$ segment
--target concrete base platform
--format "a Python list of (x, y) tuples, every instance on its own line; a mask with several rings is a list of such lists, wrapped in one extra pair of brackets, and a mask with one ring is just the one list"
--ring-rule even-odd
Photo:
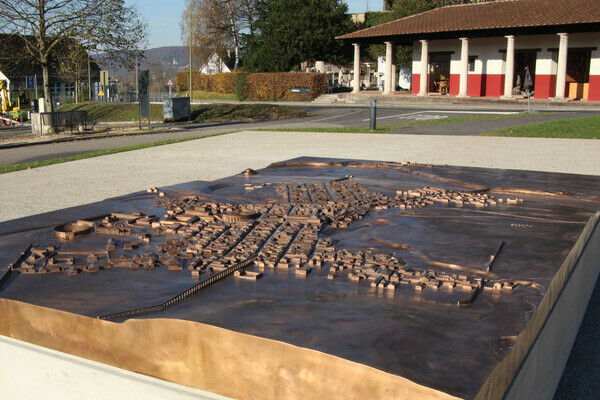
[(52, 400), (65, 400), (76, 399), (99, 400), (111, 399), (118, 400), (142, 399), (199, 400), (228, 400), (228, 398), (203, 391), (189, 388), (110, 366), (3, 336), (0, 336), (0, 356), (4, 362), (0, 366), (0, 387), (2, 387), (2, 398), (17, 400), (41, 399)]

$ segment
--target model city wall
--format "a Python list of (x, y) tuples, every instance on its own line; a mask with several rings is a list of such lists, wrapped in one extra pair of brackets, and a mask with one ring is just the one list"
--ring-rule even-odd
[[(327, 92), (328, 88), (328, 74), (318, 73), (247, 73), (242, 72), (222, 73), (211, 75), (206, 75), (199, 72), (192, 72), (193, 91), (210, 92), (224, 94), (235, 94), (239, 100), (309, 100)], [(176, 87), (178, 92), (185, 92), (189, 90), (189, 84), (190, 76), (189, 72), (179, 72), (176, 77)], [(302, 93), (292, 92), (293, 88), (304, 89), (309, 89), (309, 93)]]

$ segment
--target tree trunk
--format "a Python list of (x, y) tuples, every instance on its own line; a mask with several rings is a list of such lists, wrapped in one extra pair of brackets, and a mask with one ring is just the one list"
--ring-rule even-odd
[(234, 41), (235, 61), (234, 70), (237, 70), (239, 65), (239, 47), (240, 49), (239, 40), (239, 36), (235, 24), (232, 5), (230, 0), (226, 0), (228, 11), (230, 23), (230, 27)]
[(77, 68), (76, 66), (77, 73), (75, 83), (75, 103), (78, 104), (79, 104), (80, 91), (80, 86), (81, 80), (80, 82), (81, 73), (81, 69), (79, 63), (77, 63)]
[(45, 101), (46, 112), (52, 112), (54, 111), (50, 85), (49, 68), (48, 64), (43, 62), (42, 65), (43, 82), (44, 94), (44, 103)]

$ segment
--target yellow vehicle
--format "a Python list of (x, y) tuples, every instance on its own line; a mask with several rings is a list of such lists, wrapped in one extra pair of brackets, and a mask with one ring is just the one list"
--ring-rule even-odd
[(30, 106), (29, 91), (21, 89), (13, 90), (11, 93), (11, 97), (16, 101), (10, 102), (7, 89), (7, 82), (4, 80), (0, 80), (0, 120), (3, 125), (7, 126), (20, 124), (21, 117), (27, 115), (26, 111), (30, 110)]

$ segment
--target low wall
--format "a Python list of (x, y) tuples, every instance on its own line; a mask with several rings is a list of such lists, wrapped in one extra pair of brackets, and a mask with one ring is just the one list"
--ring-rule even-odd
[(207, 392), (189, 388), (102, 364), (85, 359), (61, 353), (28, 343), (0, 336), (0, 353), (4, 362), (0, 366), (0, 385), (3, 399), (33, 399), (56, 400), (74, 399), (97, 400), (128, 400), (132, 399), (157, 400), (167, 399), (172, 400), (230, 400), (230, 399)]
[(527, 326), (520, 334), (515, 344), (507, 356), (492, 373), (476, 397), (476, 400), (552, 399), (557, 388), (600, 272), (600, 211), (590, 219), (575, 245), (552, 280), (549, 288)]
[(195, 322), (163, 319), (131, 320), (119, 324), (0, 298), (0, 334), (16, 339), (167, 381), (237, 399), (344, 399), (348, 400), (381, 399), (457, 399), (452, 396), (417, 384), (404, 378), (323, 353)]

